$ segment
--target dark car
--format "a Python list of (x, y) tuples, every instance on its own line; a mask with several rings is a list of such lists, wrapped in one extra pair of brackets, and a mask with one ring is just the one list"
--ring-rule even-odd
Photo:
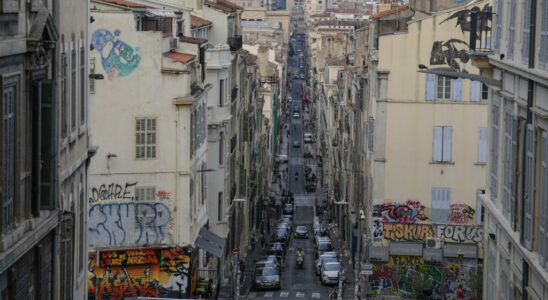
[(298, 141), (293, 141), (293, 148), (300, 148), (300, 142)]
[(266, 249), (266, 253), (269, 255), (275, 255), (278, 259), (279, 261), (285, 254), (285, 247), (283, 243), (282, 243), (279, 242), (269, 243)]
[(279, 242), (287, 244), (289, 242), (289, 238), (288, 234), (286, 230), (282, 228), (278, 229), (277, 230), (275, 236), (276, 243), (277, 242)]
[(295, 235), (294, 233), (295, 238), (304, 238), (308, 239), (309, 237), (308, 227), (306, 226), (297, 226), (295, 230)]
[(281, 277), (278, 272), (274, 267), (266, 267), (264, 268), (259, 268), (255, 269), (253, 280), (253, 286), (255, 290), (264, 289), (281, 289)]
[(294, 213), (294, 209), (292, 204), (289, 203), (285, 204), (285, 205), (283, 209), (283, 214), (292, 215)]

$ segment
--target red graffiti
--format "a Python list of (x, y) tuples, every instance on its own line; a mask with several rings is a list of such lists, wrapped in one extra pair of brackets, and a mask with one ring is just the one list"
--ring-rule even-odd
[(420, 208), (421, 204), (421, 203), (422, 202), (418, 201), (407, 200), (406, 204), (411, 207), (416, 209), (419, 208)]
[(471, 223), (474, 219), (475, 213), (475, 209), (466, 204), (452, 204), (450, 207), (451, 211), (450, 212), (450, 216), (449, 218), (451, 223), (462, 225)]
[(417, 210), (413, 209), (407, 205), (389, 204), (391, 205), (384, 205), (380, 212), (382, 213), (386, 211), (389, 213), (386, 215), (383, 214), (383, 219), (385, 222), (396, 223), (412, 224), (418, 221), (418, 220), (423, 221), (429, 219), (423, 214), (424, 206), (422, 206)]
[(160, 200), (169, 200), (171, 196), (171, 193), (163, 190), (159, 190), (156, 194), (156, 197)]

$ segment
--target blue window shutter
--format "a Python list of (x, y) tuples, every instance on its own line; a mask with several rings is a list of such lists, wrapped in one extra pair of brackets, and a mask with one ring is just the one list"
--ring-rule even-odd
[(462, 78), (456, 78), (458, 79), (453, 79), (453, 93), (452, 98), (453, 96), (453, 101), (457, 102), (461, 101), (462, 91)]
[(436, 78), (435, 74), (426, 74), (426, 100), (429, 101), (433, 101), (435, 98), (435, 78)]
[(442, 147), (443, 131), (443, 127), (441, 126), (434, 126), (433, 141), (433, 161), (439, 162), (442, 161)]
[(480, 163), (486, 163), (487, 159), (487, 127), (480, 127), (478, 130), (478, 154), (477, 161)]
[(525, 178), (524, 213), (524, 221), (523, 234), (525, 247), (532, 251), (533, 231), (534, 197), (535, 162), (534, 153), (535, 149), (534, 132), (534, 126), (531, 124), (527, 124), (526, 135), (526, 145), (525, 149), (526, 153), (525, 170)]
[[(548, 134), (544, 131), (542, 132), (541, 155), (541, 182), (540, 186), (541, 190), (541, 212), (548, 212)], [(538, 252), (541, 266), (546, 267), (547, 263), (546, 261), (548, 252), (548, 216), (544, 213), (540, 213), (539, 230), (539, 247)]]
[(490, 197), (493, 202), (496, 202), (497, 195), (498, 181), (498, 138), (499, 134), (498, 129), (499, 121), (499, 102), (495, 98), (492, 105), (492, 117), (491, 148), (491, 159), (490, 193)]
[(481, 97), (481, 82), (477, 81), (471, 81), (471, 88), (470, 101), (473, 102), (479, 102)]
[(443, 149), (442, 158), (444, 162), (448, 162), (452, 161), (451, 155), (452, 143), (452, 127), (450, 126), (446, 126), (444, 127), (443, 128)]
[(511, 216), (510, 217), (510, 221), (512, 228), (516, 228), (515, 224), (516, 204), (515, 193), (516, 195), (517, 177), (517, 158), (518, 154), (517, 143), (517, 132), (518, 122), (517, 117), (518, 116), (514, 115), (512, 121), (512, 148), (511, 171), (511, 178), (512, 182), (511, 187), (511, 199), (510, 212)]

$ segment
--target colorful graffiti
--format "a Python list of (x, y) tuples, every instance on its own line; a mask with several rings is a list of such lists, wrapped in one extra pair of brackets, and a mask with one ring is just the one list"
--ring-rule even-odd
[(402, 224), (384, 223), (383, 228), (383, 234), (385, 239), (392, 240), (396, 240), (419, 241), (424, 240), (428, 237), (434, 237), (434, 232), (432, 226), (427, 224)]
[(123, 77), (132, 73), (138, 66), (141, 60), (141, 56), (137, 54), (138, 48), (134, 49), (129, 45), (118, 38), (120, 35), (120, 30), (115, 30), (114, 34), (105, 29), (99, 29), (92, 34), (92, 44), (101, 55), (102, 65), (104, 69), (108, 74), (109, 81), (117, 77)]
[(417, 222), (424, 221), (428, 220), (424, 212), (425, 207), (421, 205), (419, 201), (413, 201), (412, 205), (404, 204), (391, 203), (380, 205), (375, 206), (375, 208), (378, 212), (377, 215), (382, 217), (383, 221), (386, 223), (395, 223), (412, 224)]
[(128, 297), (180, 297), (187, 294), (189, 285), (190, 252), (183, 248), (145, 248), (127, 250), (101, 251), (99, 257), (94, 253), (88, 256), (88, 298), (99, 300), (103, 299), (116, 300)]
[(459, 225), (470, 224), (474, 222), (475, 220), (475, 215), (476, 211), (470, 206), (466, 204), (451, 204), (450, 207), (450, 215), (449, 219), (450, 223), (459, 224)]
[(448, 240), (452, 240), (458, 242), (467, 242), (465, 241), (481, 242), (483, 238), (483, 229), (479, 227), (470, 226), (454, 225), (445, 225), (438, 224), (436, 227), (436, 236)]
[(443, 296), (442, 299), (451, 299), (455, 298), (459, 299), (461, 295), (467, 298), (473, 298), (477, 293), (469, 288), (469, 280), (477, 271), (477, 265), (466, 265), (451, 263), (446, 263), (442, 265), (435, 265), (425, 264), (421, 257), (405, 256), (390, 256), (389, 260), (386, 264), (376, 265), (373, 268), (373, 275), (369, 275), (370, 291), (375, 296), (387, 295), (404, 296), (415, 296), (416, 292), (421, 292), (423, 288), (427, 288), (431, 290), (433, 296)]
[(374, 220), (373, 221), (373, 239), (381, 239), (383, 236), (383, 224), (382, 220), (376, 219)]
[(172, 226), (172, 218), (170, 209), (163, 203), (132, 202), (130, 203), (120, 203), (98, 204), (93, 205), (89, 208), (88, 217), (88, 242), (92, 245), (125, 245), (148, 244), (154, 244), (162, 242), (169, 242), (173, 239), (168, 231)]

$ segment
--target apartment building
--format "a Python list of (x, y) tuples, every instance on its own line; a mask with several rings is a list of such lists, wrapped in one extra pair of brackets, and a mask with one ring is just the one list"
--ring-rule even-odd
[(486, 77), (491, 77), (499, 82), (489, 86), (489, 147), (486, 176), (487, 186), (486, 193), (480, 197), (484, 210), (484, 245), (485, 253), (483, 285), (483, 299), (548, 299), (548, 218), (545, 214), (548, 210), (548, 104), (548, 1), (497, 0), (493, 2), (494, 12), (492, 19), (492, 42), (486, 51), (472, 49), (474, 58)]

